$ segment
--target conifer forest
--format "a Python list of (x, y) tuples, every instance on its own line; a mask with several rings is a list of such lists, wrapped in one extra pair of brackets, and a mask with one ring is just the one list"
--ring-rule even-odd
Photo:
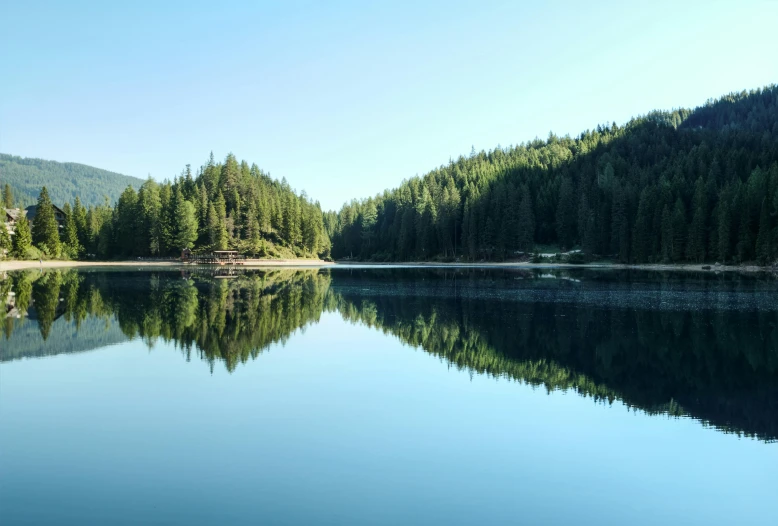
[[(46, 188), (41, 191), (34, 225), (19, 221), (16, 236), (2, 235), (0, 243), (14, 257), (126, 258), (178, 256), (184, 248), (200, 251), (232, 249), (251, 257), (310, 257), (375, 261), (501, 261), (528, 258), (542, 246), (561, 252), (575, 251), (579, 261), (604, 260), (626, 263), (774, 262), (778, 256), (778, 87), (774, 86), (727, 95), (692, 110), (655, 111), (622, 124), (600, 125), (575, 137), (551, 135), (546, 139), (464, 155), (379, 195), (347, 203), (338, 211), (323, 211), (318, 202), (231, 154), (219, 163), (212, 155), (198, 170), (188, 166), (171, 181), (146, 180), (138, 190), (130, 184), (114, 203), (85, 206), (78, 197), (62, 205), (66, 220), (59, 228), (49, 210), (52, 202)], [(4, 197), (8, 209), (14, 204), (13, 189), (6, 185)]]

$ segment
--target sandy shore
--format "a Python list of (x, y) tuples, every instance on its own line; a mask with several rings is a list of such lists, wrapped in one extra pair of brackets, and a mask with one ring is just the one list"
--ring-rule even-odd
[[(131, 268), (154, 267), (188, 267), (189, 265), (184, 264), (179, 261), (171, 260), (156, 261), (142, 260), (112, 261), (59, 261), (55, 260), (39, 262), (40, 261), (28, 261), (13, 260), (9, 261), (0, 261), (0, 271), (5, 271), (46, 268), (98, 267), (124, 267)], [(254, 259), (245, 261), (244, 267), (260, 268), (265, 267), (320, 267), (330, 265), (334, 263), (316, 259)]]

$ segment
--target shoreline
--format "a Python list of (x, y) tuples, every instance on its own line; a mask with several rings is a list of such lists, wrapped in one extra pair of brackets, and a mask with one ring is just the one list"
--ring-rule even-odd
[[(744, 272), (748, 273), (765, 272), (777, 272), (771, 267), (762, 267), (755, 265), (678, 264), (637, 264), (603, 263), (572, 264), (568, 263), (494, 262), (468, 263), (440, 262), (334, 262), (315, 259), (255, 259), (246, 261), (242, 268), (295, 267), (315, 268), (320, 267), (431, 267), (482, 268), (510, 268), (541, 269), (546, 268), (622, 270), (683, 271), (706, 272)], [(0, 261), (0, 272), (7, 271), (54, 268), (103, 267), (168, 267), (179, 268), (195, 267), (218, 268), (218, 265), (190, 265), (174, 260), (152, 261), (148, 260), (102, 261), (65, 261), (51, 260), (42, 262), (21, 260)]]
[(573, 264), (560, 262), (548, 263), (514, 262), (454, 263), (448, 262), (363, 262), (335, 263), (341, 266), (350, 266), (425, 267), (493, 268), (548, 268), (622, 270), (682, 271), (707, 272), (766, 272), (771, 273), (777, 270), (769, 266), (762, 267), (757, 265), (720, 265), (704, 263), (696, 264), (648, 264), (598, 263)]
[[(184, 268), (193, 267), (220, 268), (220, 265), (192, 265), (173, 260), (162, 260), (158, 261), (146, 260), (102, 261), (65, 261), (51, 260), (42, 262), (21, 260), (11, 260), (7, 261), (0, 261), (0, 272), (7, 271), (55, 268), (98, 267), (146, 267), (158, 267)], [(254, 260), (246, 260), (245, 264), (238, 266), (244, 268), (285, 267), (321, 267), (333, 265), (335, 263), (322, 260), (312, 259), (282, 259), (264, 260), (256, 259)]]

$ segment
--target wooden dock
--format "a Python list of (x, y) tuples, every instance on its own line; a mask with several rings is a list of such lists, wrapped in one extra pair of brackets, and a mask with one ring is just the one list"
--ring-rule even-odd
[(215, 251), (208, 254), (201, 254), (183, 253), (181, 258), (183, 262), (187, 264), (198, 265), (235, 266), (245, 265), (246, 260), (245, 256), (239, 255), (237, 251)]

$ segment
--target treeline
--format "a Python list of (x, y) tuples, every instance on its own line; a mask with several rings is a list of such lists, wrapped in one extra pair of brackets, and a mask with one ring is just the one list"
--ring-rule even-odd
[(770, 262), (778, 256), (778, 86), (730, 95), (691, 111), (655, 112), (622, 125), (599, 126), (574, 138), (551, 135), (547, 139), (462, 157), (423, 176), (405, 181), (400, 187), (369, 199), (348, 203), (337, 213), (326, 213), (325, 220), (335, 258), (350, 257), (377, 260), (449, 259), (502, 260), (532, 251), (538, 245), (551, 245), (563, 250), (576, 247), (592, 257), (612, 258), (621, 262)]
[[(51, 201), (45, 186), (40, 195), (30, 243), (49, 257), (69, 256), (73, 258), (96, 257), (103, 259), (135, 257), (156, 257), (179, 256), (184, 248), (202, 251), (234, 249), (252, 257), (329, 257), (330, 242), (324, 228), (322, 211), (319, 204), (293, 191), (285, 180), (279, 181), (272, 179), (255, 165), (240, 162), (230, 153), (222, 164), (212, 158), (193, 175), (190, 166), (171, 182), (158, 183), (149, 178), (137, 191), (130, 185), (122, 192), (114, 206), (107, 204), (85, 207), (77, 197), (72, 207), (67, 202), (64, 206), (66, 221), (58, 235), (51, 208)], [(17, 234), (11, 252), (18, 257), (29, 257), (29, 248)], [(25, 226), (21, 220), (20, 228), (24, 235)]]

